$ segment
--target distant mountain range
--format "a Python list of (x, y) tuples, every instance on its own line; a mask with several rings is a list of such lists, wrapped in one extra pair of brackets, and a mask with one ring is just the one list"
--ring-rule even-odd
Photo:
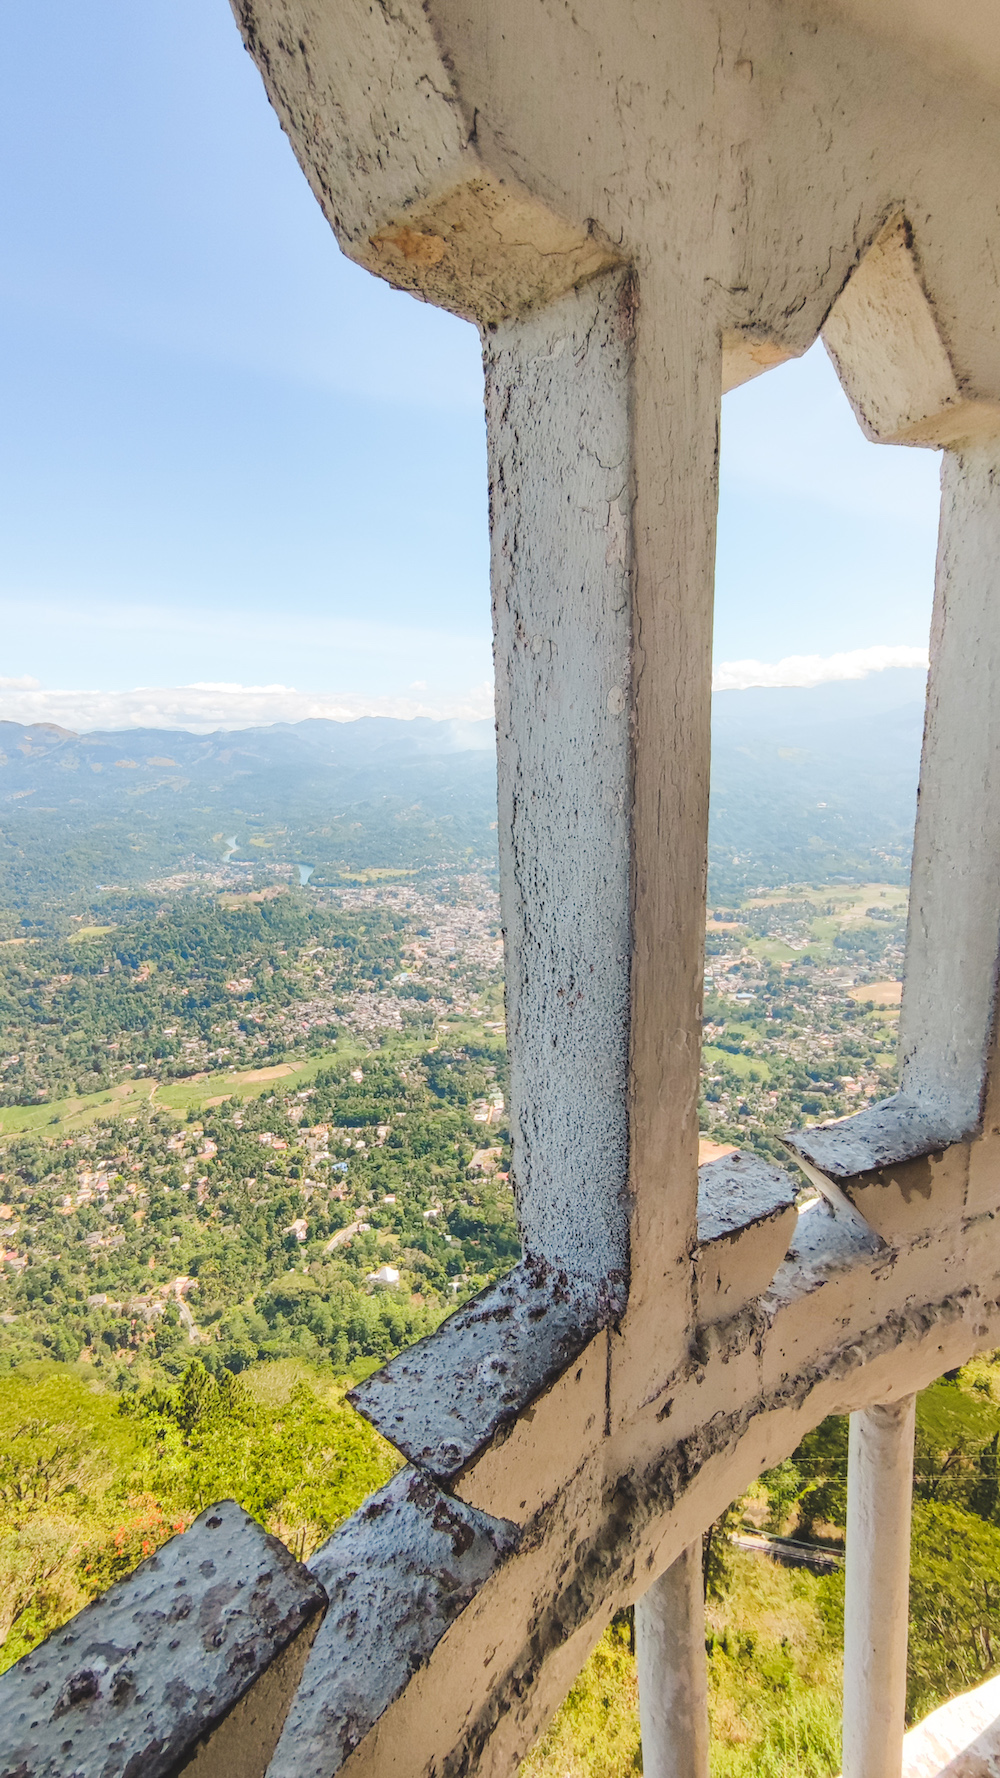
[[(265, 867), (273, 862), (310, 864), (318, 882), (349, 869), (491, 866), (495, 856), (495, 773), (492, 723), (366, 718), (344, 723), (318, 719), (208, 735), (151, 728), (75, 734), (54, 725), (0, 722), (0, 890), (8, 900), (78, 892), (101, 883), (139, 882), (157, 873), (219, 862), (227, 855)], [(812, 689), (728, 691), (714, 697), (711, 850), (714, 894), (724, 895), (758, 883), (905, 874), (912, 832), (923, 712), (923, 673), (898, 670)]]
[(338, 880), (343, 869), (492, 866), (495, 856), (496, 791), (491, 735), (466, 734), (464, 724), (363, 719), (353, 723), (314, 721), (207, 735), (148, 728), (77, 735), (50, 725), (0, 724), (0, 899), (30, 908), (94, 894), (103, 885), (136, 885), (167, 874), (218, 865), (228, 857), (266, 870), (275, 863), (314, 866), (315, 881)]
[(894, 669), (861, 680), (835, 682), (814, 688), (762, 689), (716, 693), (713, 703), (713, 749), (710, 853), (715, 893), (783, 881), (825, 881), (838, 874), (854, 879), (903, 880), (908, 872), (916, 805), (926, 676), (923, 670)]
[(255, 819), (283, 817), (294, 811), (342, 810), (372, 798), (391, 797), (429, 802), (451, 816), (474, 780), (495, 803), (492, 723), (364, 718), (347, 723), (319, 719), (204, 735), (156, 728), (77, 733), (49, 724), (22, 725), (0, 721), (0, 819), (7, 818), (12, 805), (32, 800), (60, 811), (83, 807), (104, 813), (123, 813), (143, 803), (160, 808), (210, 796), (219, 810), (241, 816), (253, 809)]

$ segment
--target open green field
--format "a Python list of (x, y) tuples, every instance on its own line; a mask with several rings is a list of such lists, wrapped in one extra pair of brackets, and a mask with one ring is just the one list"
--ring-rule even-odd
[(819, 955), (823, 948), (820, 944), (806, 952), (797, 951), (779, 939), (763, 938), (751, 938), (746, 941), (746, 949), (755, 956), (772, 963), (788, 962), (808, 956)]
[(724, 1065), (732, 1069), (735, 1074), (745, 1078), (754, 1070), (758, 1078), (765, 1080), (771, 1079), (768, 1065), (763, 1059), (739, 1053), (733, 1053), (709, 1044), (702, 1049), (703, 1066), (716, 1068)]
[[(794, 948), (776, 936), (746, 937), (746, 947), (754, 955), (771, 964), (784, 964), (807, 961), (828, 962), (836, 959), (835, 940), (838, 934), (865, 923), (868, 908), (874, 906), (899, 917), (906, 915), (907, 891), (898, 885), (872, 883), (859, 886), (794, 887), (765, 896), (753, 896), (744, 901), (740, 910), (745, 916), (766, 907), (779, 907), (789, 902), (808, 903), (816, 909), (816, 916), (807, 922), (808, 944), (806, 948)], [(714, 930), (710, 920), (708, 930)]]
[(192, 1109), (198, 1110), (231, 1096), (256, 1097), (274, 1090), (276, 1084), (285, 1090), (309, 1085), (319, 1072), (337, 1062), (365, 1053), (361, 1046), (341, 1038), (335, 1048), (304, 1060), (279, 1062), (254, 1070), (219, 1071), (164, 1083), (155, 1094), (155, 1102), (158, 1107), (185, 1113)]
[(144, 1103), (154, 1103), (159, 1108), (185, 1113), (235, 1095), (252, 1098), (273, 1089), (276, 1082), (285, 1088), (307, 1084), (321, 1069), (362, 1051), (347, 1043), (301, 1062), (279, 1062), (263, 1069), (202, 1074), (161, 1084), (143, 1079), (131, 1079), (101, 1092), (28, 1106), (5, 1107), (0, 1112), (0, 1137), (30, 1132), (77, 1131), (99, 1118), (121, 1114)]
[(372, 867), (359, 870), (340, 870), (335, 873), (337, 881), (354, 884), (389, 883), (409, 879), (419, 874), (416, 868), (387, 868)]
[(338, 1047), (301, 1061), (278, 1062), (257, 1070), (225, 1071), (197, 1075), (160, 1084), (135, 1078), (103, 1092), (30, 1106), (5, 1107), (0, 1112), (0, 1137), (44, 1130), (77, 1131), (97, 1119), (124, 1112), (143, 1103), (154, 1103), (158, 1108), (184, 1113), (205, 1108), (231, 1096), (256, 1097), (273, 1090), (277, 1083), (284, 1089), (308, 1085), (320, 1071), (333, 1063), (371, 1052), (362, 1046), (342, 1039)]
[[(345, 1034), (338, 1039), (336, 1047), (304, 1059), (279, 1060), (259, 1069), (202, 1073), (162, 1083), (134, 1078), (97, 1093), (32, 1105), (0, 1108), (0, 1138), (25, 1133), (77, 1132), (97, 1119), (127, 1113), (144, 1102), (181, 1115), (208, 1108), (228, 1097), (256, 1098), (280, 1087), (282, 1091), (308, 1086), (318, 1073), (336, 1063), (372, 1055), (372, 1048), (362, 1040)], [(415, 1054), (429, 1047), (492, 1044), (502, 1051), (504, 1040), (501, 1033), (484, 1033), (481, 1023), (464, 1018), (441, 1021), (410, 1033), (389, 1032), (382, 1051), (398, 1055)]]
[(906, 887), (875, 882), (862, 885), (825, 885), (818, 887), (802, 887), (794, 886), (766, 895), (755, 895), (747, 898), (743, 904), (744, 909), (780, 905), (789, 901), (809, 901), (818, 908), (834, 904), (837, 911), (833, 918), (839, 923), (848, 920), (862, 921), (867, 907), (876, 903), (883, 904), (887, 911), (903, 913), (907, 905), (908, 893)]
[(26, 1106), (5, 1107), (0, 1112), (0, 1137), (17, 1134), (38, 1132), (56, 1124), (68, 1130), (80, 1129), (102, 1115), (113, 1115), (118, 1111), (151, 1099), (154, 1082), (131, 1080), (103, 1092)]

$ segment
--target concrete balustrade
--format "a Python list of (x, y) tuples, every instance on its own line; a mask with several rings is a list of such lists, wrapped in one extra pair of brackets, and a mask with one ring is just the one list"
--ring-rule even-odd
[(231, 1500), (205, 1510), (186, 1533), (177, 1536), (0, 1678), (0, 1774), (15, 1778), (170, 1778), (184, 1768), (195, 1778), (264, 1778), (328, 1604), (321, 1581)]
[[(309, 1577), (243, 1524), (232, 1574), (281, 1571), (297, 1633), (252, 1641), (238, 1674), (182, 1626), (167, 1649), (194, 1701), (155, 1705), (156, 1756), (127, 1661), (64, 1667), (63, 1653), (121, 1607), (116, 1588), (4, 1678), (4, 1778), (202, 1770), (246, 1721), (264, 1724), (239, 1768), (274, 1778), (508, 1778), (552, 1716), (614, 1612), (635, 1601), (647, 1772), (705, 1778), (704, 1658), (695, 1551), (704, 1528), (827, 1414), (852, 1412), (845, 1778), (899, 1778), (912, 1394), (1000, 1339), (1000, 1077), (995, 1065), (1000, 939), (1000, 48), (992, 0), (751, 0), (580, 0), (571, 8), (525, 0), (232, 0), (237, 22), (292, 146), (345, 252), (389, 282), (478, 324), (485, 367), (513, 1161), (525, 1262), (355, 1395), (412, 1465), (329, 1540)], [(796, 1211), (797, 1178), (748, 1155), (697, 1173), (697, 1141), (709, 778), (713, 575), (721, 391), (805, 351), (822, 332), (868, 437), (945, 451), (943, 507), (902, 1022), (902, 1090), (884, 1104), (793, 1139), (829, 1201)], [(156, 1561), (185, 1565), (193, 1531)], [(298, 1680), (326, 1595), (333, 1603)]]

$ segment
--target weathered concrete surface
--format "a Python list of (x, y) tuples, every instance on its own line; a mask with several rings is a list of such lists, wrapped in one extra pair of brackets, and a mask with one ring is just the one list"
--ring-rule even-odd
[[(593, 1458), (607, 1436), (611, 1347), (616, 1335), (610, 1327), (596, 1334), (566, 1369), (495, 1438), (482, 1449), (451, 1485), (458, 1496), (487, 1513), (522, 1525), (536, 1519), (543, 1508), (552, 1503), (581, 1464)], [(544, 1445), (538, 1441), (536, 1419), (543, 1417), (546, 1435)]]
[[(854, 268), (891, 218), (904, 212), (916, 231), (920, 274), (964, 396), (997, 400), (1000, 377), (991, 303), (996, 245), (997, 94), (981, 85), (990, 57), (950, 59), (939, 46), (953, 34), (984, 38), (996, 30), (981, 1), (960, 10), (942, 0), (922, 0), (918, 9), (893, 2), (898, 28), (885, 29), (885, 9), (853, 5), (848, 15), (828, 0), (790, 6), (776, 0), (643, 3), (625, 13), (590, 1), (570, 14), (513, 0), (500, 11), (478, 0), (430, 0), (430, 18), (465, 116), (475, 116), (476, 151), (498, 177), (513, 176), (581, 226), (588, 217), (640, 267), (654, 256), (697, 292), (725, 335), (787, 355), (811, 344)], [(939, 48), (933, 59), (922, 54), (921, 25), (932, 15)]]
[(412, 1346), (350, 1392), (350, 1400), (403, 1454), (443, 1481), (458, 1477), (477, 1453), (562, 1374), (584, 1348), (602, 1322), (597, 1292), (582, 1290), (561, 1272), (541, 1261), (525, 1261), (451, 1317), (436, 1332)]
[(513, 1528), (488, 1519), (446, 1496), (422, 1473), (407, 1467), (371, 1499), (311, 1558), (309, 1565), (330, 1599), (329, 1611), (313, 1647), (297, 1697), (269, 1769), (269, 1778), (332, 1778), (429, 1657), (516, 1540)]
[(789, 1134), (786, 1146), (820, 1171), (810, 1174), (821, 1190), (833, 1185), (828, 1195), (835, 1199), (839, 1191), (877, 1237), (888, 1241), (942, 1228), (967, 1209), (971, 1145), (955, 1139), (949, 1143), (938, 1120), (935, 1124), (920, 1106), (900, 1095), (842, 1121)]
[(954, 1123), (946, 1122), (940, 1107), (928, 1107), (900, 1093), (845, 1119), (789, 1133), (786, 1140), (789, 1147), (812, 1162), (831, 1179), (841, 1182), (943, 1151), (967, 1133)]
[(866, 1262), (873, 1264), (878, 1254), (879, 1243), (873, 1232), (856, 1219), (841, 1219), (828, 1202), (821, 1199), (812, 1201), (800, 1209), (786, 1258), (777, 1269), (768, 1297), (775, 1305), (792, 1302), (810, 1291), (815, 1277), (816, 1288), (828, 1284), (839, 1271), (849, 1273)]
[(729, 1318), (767, 1290), (789, 1248), (798, 1218), (795, 1203), (798, 1187), (790, 1174), (749, 1154), (735, 1154), (698, 1168), (698, 1245), (695, 1262), (697, 1319), (701, 1323)]
[(709, 1778), (709, 1735), (701, 1538), (689, 1546), (635, 1603), (635, 1631), (644, 1778)]
[(953, 446), (996, 435), (1000, 427), (1000, 403), (967, 399), (960, 387), (921, 280), (911, 225), (903, 214), (893, 217), (866, 253), (824, 325), (823, 337), (862, 428), (874, 442)]
[(633, 933), (629, 1111), (630, 1181), (632, 1199), (630, 1297), (619, 1340), (611, 1343), (610, 1423), (624, 1425), (638, 1412), (649, 1387), (643, 1371), (672, 1369), (687, 1347), (692, 1310), (691, 1246), (696, 1235), (699, 1077), (707, 859), (712, 627), (721, 338), (702, 301), (689, 290), (673, 259), (656, 254), (639, 260), (633, 407), (634, 548), (633, 607)]
[(418, 0), (399, 0), (391, 7), (346, 0), (334, 10), (317, 0), (230, 0), (247, 48), (257, 61), (273, 104), (345, 253), (392, 284), (488, 324), (552, 300), (618, 262), (620, 253), (590, 222), (575, 226), (516, 180), (493, 175), (477, 151), (474, 114), (468, 114), (440, 56), (432, 21)]
[(995, 1047), (988, 1064), (983, 1109), (983, 1139), (969, 1144), (968, 1178), (966, 1196), (966, 1215), (992, 1218), (1000, 1209), (1000, 1103), (1000, 1081)]
[[(559, 1702), (614, 1609), (638, 1597), (761, 1470), (779, 1462), (823, 1415), (879, 1403), (893, 1394), (922, 1387), (973, 1351), (1000, 1339), (1000, 1253), (980, 1244), (982, 1219), (957, 1219), (930, 1253), (924, 1236), (872, 1253), (819, 1204), (803, 1212), (788, 1256), (762, 1303), (696, 1339), (682, 1366), (661, 1373), (641, 1409), (626, 1427), (611, 1426), (576, 1466), (558, 1491), (524, 1524), (518, 1549), (499, 1564), (462, 1614), (459, 1643), (440, 1646), (352, 1755), (350, 1778), (376, 1773), (417, 1778), (432, 1758), (441, 1773), (505, 1774), (525, 1751)], [(498, 1448), (498, 1471), (505, 1451), (527, 1469), (548, 1463), (553, 1392), (538, 1399), (525, 1418), (534, 1436), (517, 1445), (513, 1435)], [(504, 1482), (508, 1493), (531, 1488), (529, 1475)]]
[(916, 1397), (912, 1394), (850, 1415), (844, 1640), (843, 1778), (899, 1778), (905, 1722), (911, 1508)]
[[(500, 1563), (468, 1606), (461, 1621), (461, 1658), (436, 1652), (352, 1755), (351, 1778), (387, 1771), (417, 1775), (431, 1748), (442, 1772), (505, 1772), (521, 1756), (561, 1697), (613, 1610), (639, 1595), (755, 1475), (790, 1453), (805, 1430), (825, 1414), (878, 1403), (904, 1389), (918, 1388), (1000, 1334), (1000, 1258), (985, 1217), (944, 1216), (934, 1244), (916, 1230), (881, 1244), (860, 1224), (844, 1224), (821, 1202), (802, 1211), (787, 1255), (762, 1301), (698, 1334), (681, 1365), (665, 1370), (628, 1426), (608, 1422), (564, 1453), (565, 1480), (554, 1494), (535, 1482), (538, 1471), (551, 1476), (551, 1452), (566, 1426), (557, 1385), (536, 1400), (512, 1431), (491, 1447), (468, 1471), (460, 1486), (483, 1489), (476, 1503), (495, 1512), (497, 1500), (538, 1498), (538, 1510), (524, 1517), (519, 1549)], [(623, 1336), (612, 1326), (604, 1337), (612, 1344)]]
[(1000, 1677), (994, 1677), (975, 1689), (951, 1700), (934, 1711), (904, 1736), (901, 1778), (1000, 1778)]
[[(485, 333), (498, 733), (501, 899), (506, 936), (514, 1179), (527, 1247), (601, 1289), (620, 1313), (627, 1267), (636, 1268), (629, 1314), (652, 1313), (645, 1337), (676, 1359), (689, 1316), (696, 1199), (698, 1060), (708, 783), (704, 767), (710, 715), (712, 554), (719, 340), (703, 352), (704, 317), (648, 295), (637, 305), (635, 281), (613, 271), (541, 313)], [(631, 1412), (634, 1369), (618, 1370), (612, 1341), (609, 1411), (614, 1418)], [(684, 562), (676, 558), (676, 514), (691, 518)], [(668, 435), (652, 392), (675, 390)], [(687, 369), (701, 360), (706, 366), (692, 411)], [(645, 502), (643, 486), (673, 493)]]
[(923, 753), (910, 894), (906, 976), (900, 1022), (902, 1092), (964, 1135), (978, 1126), (983, 1115), (989, 1057), (994, 1038), (1000, 914), (1000, 621), (1000, 445), (993, 443), (945, 455), (942, 468), (942, 501)]
[(629, 1210), (627, 1084), (632, 943), (630, 903), (631, 701), (631, 466), (629, 412), (633, 344), (632, 286), (628, 277), (610, 276), (594, 282), (526, 322), (497, 329), (485, 337), (498, 748), (500, 889), (505, 938), (513, 1177), (526, 1250), (562, 1267), (620, 1312), (626, 1296)]
[(217, 1504), (0, 1678), (1, 1770), (4, 1778), (170, 1778), (181, 1770), (206, 1778), (238, 1771), (241, 1778), (264, 1774), (325, 1609), (326, 1595), (320, 1581), (232, 1501)]
[[(698, 1171), (697, 1238), (701, 1247), (725, 1240), (738, 1239), (743, 1232), (759, 1225), (779, 1222), (782, 1232), (787, 1226), (790, 1237), (795, 1225), (795, 1202), (800, 1186), (787, 1171), (768, 1163), (751, 1153), (738, 1152), (701, 1165)], [(781, 1258), (789, 1246), (786, 1239)]]
[(873, 1229), (888, 1242), (900, 1234), (914, 1235), (935, 1230), (951, 1222), (965, 1210), (967, 1202), (970, 1147), (964, 1143), (956, 1143), (949, 1148), (897, 1168), (888, 1167), (871, 1174), (862, 1175), (846, 1183), (847, 1195)]
[(837, 10), (862, 28), (898, 48), (904, 45), (908, 56), (919, 60), (943, 79), (965, 78), (986, 89), (1000, 90), (1000, 21), (991, 0), (966, 0), (958, 7), (941, 0), (882, 0), (875, 11), (866, 0), (828, 0), (831, 10)]

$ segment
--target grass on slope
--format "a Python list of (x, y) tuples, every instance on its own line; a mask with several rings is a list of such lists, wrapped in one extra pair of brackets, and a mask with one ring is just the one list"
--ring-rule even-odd
[(348, 1382), (293, 1359), (249, 1368), (238, 1380), (224, 1372), (218, 1382), (195, 1360), (178, 1386), (116, 1397), (78, 1365), (32, 1362), (0, 1379), (0, 1671), (4, 1670), (218, 1499), (233, 1498), (304, 1559), (400, 1465), (398, 1455), (343, 1399)]
[(136, 1077), (97, 1093), (27, 1106), (4, 1107), (0, 1113), (0, 1136), (53, 1131), (57, 1125), (61, 1134), (79, 1131), (110, 1110), (112, 1116), (142, 1102), (153, 1102), (158, 1107), (181, 1112), (200, 1110), (236, 1093), (248, 1098), (273, 1089), (273, 1082), (279, 1078), (283, 1087), (292, 1088), (310, 1082), (319, 1071), (362, 1050), (342, 1040), (338, 1048), (304, 1060), (274, 1063), (259, 1069), (205, 1073), (160, 1084)]
[[(712, 1778), (829, 1778), (839, 1771), (842, 1665), (835, 1605), (830, 1598), (830, 1582), (805, 1570), (787, 1570), (768, 1560), (735, 1550), (727, 1557), (728, 1577), (724, 1597), (709, 1601), (707, 1616)], [(521, 1767), (521, 1778), (623, 1778), (642, 1769), (636, 1672), (627, 1619), (623, 1613), (604, 1634), (560, 1711)]]
[[(35, 1104), (0, 1107), (0, 1137), (40, 1132), (66, 1134), (77, 1132), (104, 1115), (116, 1115), (144, 1102), (183, 1114), (192, 1110), (199, 1112), (235, 1095), (252, 1098), (274, 1090), (275, 1080), (288, 1091), (311, 1083), (319, 1072), (349, 1058), (372, 1056), (371, 1044), (342, 1033), (335, 1048), (304, 1058), (280, 1058), (260, 1068), (206, 1072), (158, 1083), (142, 1078), (131, 1078), (103, 1091)], [(467, 1044), (504, 1043), (495, 1031), (485, 1032), (483, 1022), (458, 1016), (436, 1022), (432, 1030), (437, 1042), (457, 1047)], [(417, 1054), (427, 1047), (431, 1024), (404, 1036), (393, 1034), (384, 1045), (384, 1053), (394, 1055)]]

